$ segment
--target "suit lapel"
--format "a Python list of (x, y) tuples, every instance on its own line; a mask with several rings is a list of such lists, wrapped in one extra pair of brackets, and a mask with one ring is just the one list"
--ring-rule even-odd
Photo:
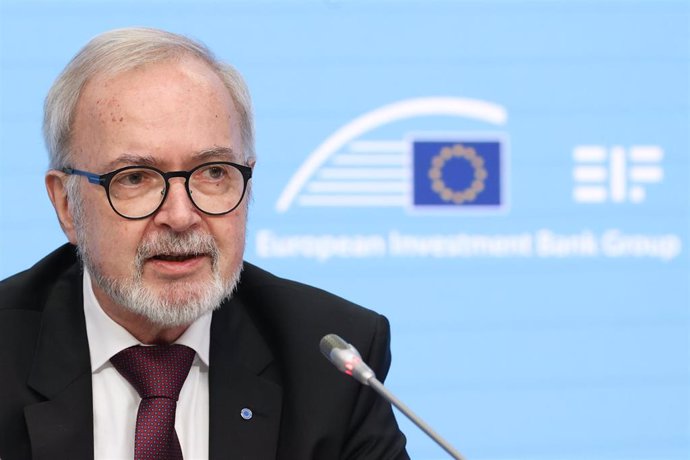
[(41, 329), (28, 384), (47, 400), (24, 408), (32, 449), (32, 455), (35, 460), (54, 458), (84, 459), (93, 458), (93, 428), (90, 359), (85, 324), (79, 264), (74, 264), (56, 284), (51, 292), (46, 296), (47, 300), (42, 317)]
[(246, 306), (238, 295), (214, 313), (211, 329), (211, 339), (209, 381), (210, 393), (210, 438), (209, 453), (211, 459), (236, 458), (275, 458), (276, 454), (282, 402), (282, 391), (280, 386), (267, 378), (272, 372), (276, 373), (271, 352), (247, 313)]
[[(93, 424), (90, 358), (83, 311), (82, 280), (79, 264), (72, 266), (46, 296), (48, 300), (43, 312), (41, 328), (28, 385), (47, 400), (25, 407), (25, 415), (34, 460), (68, 458), (77, 460), (93, 459)], [(278, 373), (271, 351), (248, 314), (246, 306), (239, 295), (214, 313), (211, 329), (209, 384), (210, 400), (209, 429), (209, 455), (211, 459), (238, 458), (276, 458), (282, 403), (282, 388), (276, 381)]]

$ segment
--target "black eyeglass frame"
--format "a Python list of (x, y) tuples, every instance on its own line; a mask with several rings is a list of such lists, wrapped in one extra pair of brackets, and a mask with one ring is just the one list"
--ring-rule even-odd
[[(71, 175), (77, 175), (86, 177), (89, 183), (100, 185), (105, 189), (109, 204), (115, 213), (124, 218), (131, 220), (138, 220), (150, 217), (158, 211), (165, 201), (170, 187), (169, 180), (173, 178), (181, 177), (185, 179), (185, 188), (189, 198), (195, 208), (207, 215), (216, 216), (228, 214), (236, 209), (242, 201), (246, 193), (248, 183), (252, 176), (252, 167), (231, 162), (216, 161), (201, 164), (188, 171), (176, 171), (164, 172), (152, 166), (128, 166), (100, 175), (86, 171), (68, 167), (62, 168), (62, 172)], [(110, 184), (113, 178), (121, 172), (135, 169), (144, 169), (153, 171), (161, 175), (164, 179), (165, 187), (163, 191), (163, 197), (157, 207), (150, 213), (140, 217), (132, 217), (124, 215), (115, 208), (111, 199), (110, 192)], [(219, 213), (214, 213), (208, 212), (200, 208), (192, 197), (192, 193), (189, 187), (189, 182), (193, 173), (199, 169), (214, 165), (228, 165), (238, 170), (241, 174), (243, 178), (243, 186), (242, 193), (236, 205), (227, 211)]]

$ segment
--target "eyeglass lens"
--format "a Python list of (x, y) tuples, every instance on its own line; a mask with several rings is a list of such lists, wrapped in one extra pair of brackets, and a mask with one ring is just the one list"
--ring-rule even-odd
[[(164, 177), (157, 171), (145, 168), (133, 168), (122, 171), (114, 176), (110, 182), (108, 191), (113, 208), (119, 213), (127, 217), (135, 218), (147, 216), (152, 213), (158, 208), (165, 197), (166, 182)], [(242, 198), (245, 186), (242, 172), (230, 165), (217, 163), (203, 166), (195, 170), (190, 177), (188, 186), (191, 199), (200, 210), (210, 214), (222, 214), (228, 212), (237, 206)]]

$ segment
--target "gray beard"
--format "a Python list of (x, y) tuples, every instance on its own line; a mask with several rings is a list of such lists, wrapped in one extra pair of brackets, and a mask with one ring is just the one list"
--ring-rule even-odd
[[(78, 252), (86, 268), (100, 288), (115, 302), (127, 310), (145, 318), (153, 324), (166, 328), (188, 325), (200, 317), (219, 308), (223, 301), (230, 298), (239, 281), (242, 265), (235, 270), (228, 279), (223, 279), (219, 266), (219, 250), (212, 236), (201, 232), (176, 233), (168, 230), (156, 234), (142, 241), (137, 250), (133, 266), (133, 273), (131, 277), (121, 278), (106, 277), (90, 256), (87, 233), (81, 224), (77, 226)], [(147, 286), (143, 281), (143, 271), (145, 260), (157, 254), (194, 255), (209, 255), (212, 261), (212, 280), (203, 282), (174, 281), (159, 291)]]

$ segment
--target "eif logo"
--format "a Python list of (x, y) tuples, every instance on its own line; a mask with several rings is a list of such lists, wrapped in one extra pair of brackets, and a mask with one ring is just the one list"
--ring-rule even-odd
[(574, 189), (573, 187), (573, 200), (580, 203), (601, 203), (608, 202), (621, 203), (626, 202), (638, 204), (646, 199), (646, 187), (651, 184), (660, 183), (663, 179), (663, 170), (660, 164), (663, 158), (663, 150), (658, 146), (633, 146), (626, 150), (620, 146), (615, 146), (608, 149), (603, 146), (576, 146), (573, 152), (574, 164), (573, 171)]

